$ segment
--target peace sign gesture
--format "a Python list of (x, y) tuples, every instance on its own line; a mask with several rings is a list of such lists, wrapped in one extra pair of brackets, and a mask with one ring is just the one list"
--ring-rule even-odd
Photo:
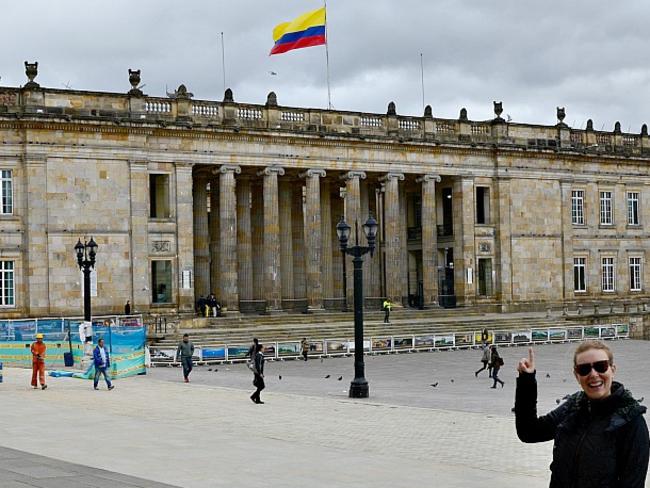
[(535, 357), (534, 352), (532, 346), (528, 350), (528, 358), (522, 358), (519, 362), (517, 367), (517, 371), (521, 373), (535, 373)]

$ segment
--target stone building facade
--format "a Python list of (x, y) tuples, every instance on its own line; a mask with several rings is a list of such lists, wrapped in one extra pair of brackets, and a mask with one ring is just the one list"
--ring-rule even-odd
[(138, 90), (139, 72), (131, 72), (132, 89), (123, 94), (50, 89), (37, 85), (34, 65), (28, 65), (29, 82), (21, 88), (0, 87), (0, 317), (78, 314), (82, 308), (82, 281), (73, 250), (76, 240), (93, 237), (99, 246), (93, 289), (93, 312), (119, 312), (128, 299), (137, 311), (191, 311), (198, 297), (213, 291), (226, 308), (243, 312), (339, 309), (352, 301), (351, 262), (346, 263), (348, 282), (343, 282), (344, 267), (335, 228), (342, 215), (353, 228), (373, 214), (380, 223), (377, 253), (364, 261), (365, 305), (378, 308), (382, 296), (405, 306), (481, 306), (502, 310), (522, 310), (587, 302), (633, 300), (648, 297), (650, 272), (645, 265), (650, 251), (650, 142), (645, 125), (639, 134), (623, 134), (618, 123), (613, 132), (573, 129), (564, 124), (564, 110), (559, 108), (556, 126), (514, 124), (501, 119), (502, 106), (496, 103), (494, 120), (470, 121), (464, 108), (457, 119), (434, 118), (429, 106), (422, 117), (399, 116), (391, 102), (386, 114), (376, 114), (282, 107), (272, 92), (264, 105), (237, 103), (228, 89), (222, 102), (194, 100), (182, 85), (172, 98), (149, 97)]

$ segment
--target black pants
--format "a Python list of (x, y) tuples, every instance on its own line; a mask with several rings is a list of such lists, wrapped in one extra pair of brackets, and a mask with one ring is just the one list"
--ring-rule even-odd
[(265, 387), (264, 380), (262, 376), (257, 374), (255, 374), (253, 382), (253, 385), (257, 388), (255, 392), (251, 395), (251, 399), (257, 403), (261, 402), (260, 397), (260, 393)]
[(498, 373), (500, 368), (493, 368), (492, 371), (492, 377), (494, 381), (492, 388), (496, 388), (497, 383), (500, 383), (503, 388), (504, 382), (498, 378)]
[(306, 350), (305, 349), (302, 353), (302, 355), (304, 359), (304, 361), (307, 361), (308, 359), (308, 351)]
[(185, 379), (188, 379), (189, 375), (191, 372), (193, 368), (193, 364), (192, 359), (191, 357), (181, 357), (181, 361), (183, 370), (183, 375)]
[(476, 371), (475, 374), (476, 376), (480, 372), (487, 369), (488, 361), (482, 359), (483, 367)]
[(386, 308), (385, 310), (384, 323), (389, 323), (389, 319), (390, 309)]

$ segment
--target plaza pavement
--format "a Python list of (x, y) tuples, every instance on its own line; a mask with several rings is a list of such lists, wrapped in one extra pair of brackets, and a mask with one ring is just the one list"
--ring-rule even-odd
[[(431, 486), (458, 487), (497, 484), (502, 488), (548, 486), (552, 443), (524, 445), (516, 437), (512, 412), (516, 360), (526, 353), (525, 347), (502, 348), (505, 364), (501, 375), (506, 387), (493, 390), (485, 372), (477, 379), (472, 372), (480, 366), (480, 351), (472, 350), (367, 357), (366, 366), (371, 396), (368, 400), (351, 400), (346, 397), (353, 368), (352, 358), (299, 361), (267, 362), (267, 388), (262, 395), (265, 405), (255, 405), (247, 398), (252, 389), (250, 374), (242, 364), (195, 368), (190, 385), (182, 383), (179, 368), (156, 368), (149, 375), (116, 381), (115, 391), (93, 391), (89, 381), (52, 377), (47, 391), (29, 389), (29, 371), (5, 368), (5, 382), (0, 385), (0, 446), (75, 464), (181, 487), (256, 486), (373, 487)], [(537, 346), (541, 413), (556, 406), (556, 400), (578, 388), (570, 372), (573, 344)], [(648, 341), (613, 341), (612, 345), (619, 369), (617, 376), (637, 397), (650, 398)], [(63, 484), (25, 486), (69, 486)], [(86, 486), (112, 486), (97, 483)]]

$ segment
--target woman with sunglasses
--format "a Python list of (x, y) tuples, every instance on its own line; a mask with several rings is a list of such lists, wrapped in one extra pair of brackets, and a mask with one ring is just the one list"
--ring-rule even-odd
[(523, 442), (530, 443), (554, 440), (552, 471), (550, 487), (570, 487), (581, 488), (594, 487), (643, 488), (647, 472), (650, 440), (646, 423), (642, 415), (646, 412), (646, 407), (640, 405), (621, 384), (613, 380), (616, 370), (612, 352), (607, 345), (599, 341), (586, 341), (578, 346), (574, 354), (574, 375), (583, 390), (572, 395), (556, 409), (541, 417), (537, 417), (536, 407), (537, 397), (537, 386), (535, 376), (535, 359), (533, 349), (529, 349), (528, 358), (521, 359), (518, 365), (519, 377), (517, 381), (515, 407), (517, 435)]

